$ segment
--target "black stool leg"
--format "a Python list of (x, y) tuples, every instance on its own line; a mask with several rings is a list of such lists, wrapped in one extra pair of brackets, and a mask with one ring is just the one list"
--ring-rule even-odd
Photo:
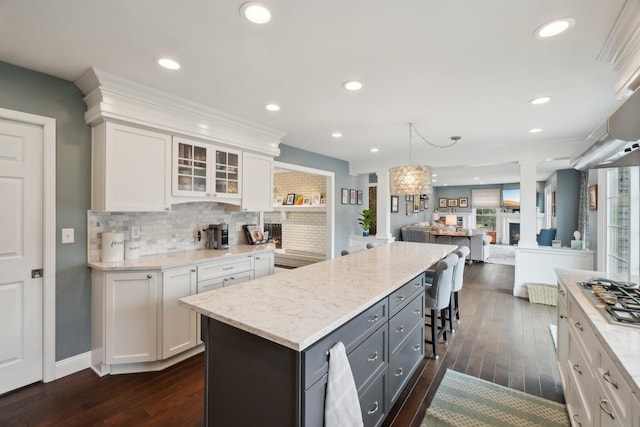
[(438, 354), (438, 338), (437, 313), (435, 309), (431, 309), (431, 335), (432, 341), (433, 355), (434, 359), (438, 359), (439, 355)]

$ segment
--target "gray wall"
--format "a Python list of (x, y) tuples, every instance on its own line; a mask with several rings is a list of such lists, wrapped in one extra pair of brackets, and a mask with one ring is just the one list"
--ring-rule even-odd
[[(349, 174), (349, 166), (347, 162), (342, 160), (299, 149), (285, 144), (280, 144), (281, 154), (276, 160), (281, 162), (318, 169), (335, 173), (335, 245), (334, 256), (340, 256), (340, 252), (348, 246), (349, 236), (362, 233), (357, 222), (360, 212), (368, 206), (368, 175), (355, 176)], [(341, 188), (362, 190), (365, 196), (363, 205), (341, 205)]]
[(557, 229), (556, 240), (562, 240), (562, 246), (570, 246), (574, 231), (578, 229), (579, 196), (580, 182), (580, 172), (574, 169), (566, 169), (556, 171), (557, 178), (556, 199), (556, 226)]
[[(56, 219), (56, 361), (61, 360), (90, 350), (90, 274), (86, 264), (86, 241), (87, 211), (90, 207), (90, 128), (85, 124), (83, 116), (86, 108), (82, 94), (73, 83), (5, 63), (0, 61), (0, 107), (56, 119)], [(75, 243), (60, 245), (61, 228), (75, 228)]]

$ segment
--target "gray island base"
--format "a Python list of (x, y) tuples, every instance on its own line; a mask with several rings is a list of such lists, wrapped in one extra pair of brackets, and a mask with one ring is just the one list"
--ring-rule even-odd
[(424, 356), (424, 270), (454, 250), (456, 246), (401, 242), (388, 245), (206, 293), (183, 298), (180, 302), (202, 313), (201, 333), (206, 349), (205, 364), (205, 423), (209, 426), (323, 426), (329, 349), (340, 340), (345, 346), (357, 389), (365, 426), (381, 425)]

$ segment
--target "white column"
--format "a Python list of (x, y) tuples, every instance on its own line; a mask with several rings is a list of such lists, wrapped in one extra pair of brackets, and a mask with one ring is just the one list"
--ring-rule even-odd
[(537, 247), (536, 233), (537, 229), (536, 224), (536, 178), (537, 160), (519, 161), (520, 167), (520, 239), (518, 245), (520, 247)]
[(391, 242), (392, 236), (390, 230), (390, 195), (389, 172), (387, 168), (387, 170), (376, 172), (377, 178), (377, 191), (376, 218), (377, 230), (376, 239), (383, 239)]

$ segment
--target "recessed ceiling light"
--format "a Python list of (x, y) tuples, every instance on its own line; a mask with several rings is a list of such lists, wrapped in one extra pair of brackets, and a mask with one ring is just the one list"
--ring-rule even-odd
[(371, 148), (370, 151), (370, 152), (375, 153), (379, 152), (379, 149), (374, 147), (375, 148)]
[(477, 177), (473, 177), (474, 180), (479, 180), (479, 177), (475, 176)]
[(571, 18), (561, 18), (546, 23), (537, 28), (534, 33), (536, 38), (542, 39), (552, 37), (561, 34), (575, 25), (575, 20)]
[(271, 19), (271, 14), (265, 5), (259, 2), (247, 2), (241, 5), (240, 10), (241, 15), (251, 22), (257, 24), (263, 24), (268, 23)]
[(330, 135), (334, 138), (341, 138), (343, 136), (342, 133), (338, 132), (334, 132)]
[(539, 128), (533, 128), (529, 130), (529, 133), (539, 133), (543, 131), (543, 129)]
[(432, 177), (437, 177), (438, 175), (436, 173), (432, 173)]
[(551, 98), (552, 97), (546, 96), (542, 96), (540, 97), (534, 98), (529, 101), (532, 105), (539, 105), (544, 104), (550, 102)]
[(444, 185), (443, 183), (443, 186), (447, 186), (449, 185), (445, 183)]
[(437, 182), (437, 180), (436, 179), (432, 179), (432, 182)]
[(280, 106), (276, 104), (270, 103), (272, 104), (266, 104), (265, 107), (266, 110), (274, 112), (280, 111)]
[(351, 91), (355, 91), (360, 90), (363, 86), (362, 82), (355, 80), (351, 80), (343, 83), (342, 86), (347, 90)]
[(172, 59), (168, 58), (159, 58), (155, 61), (164, 68), (171, 70), (178, 70), (181, 68), (180, 64), (176, 61)]

